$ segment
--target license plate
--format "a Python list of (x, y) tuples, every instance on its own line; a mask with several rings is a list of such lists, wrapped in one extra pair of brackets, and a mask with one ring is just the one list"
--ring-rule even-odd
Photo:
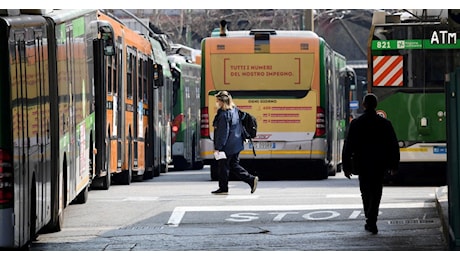
[(253, 146), (250, 142), (249, 145), (249, 149), (252, 149), (254, 145), (255, 150), (256, 149), (272, 149), (276, 148), (276, 144), (271, 142), (253, 142)]
[(446, 154), (447, 152), (447, 147), (445, 146), (434, 146), (433, 149), (433, 153), (436, 154)]

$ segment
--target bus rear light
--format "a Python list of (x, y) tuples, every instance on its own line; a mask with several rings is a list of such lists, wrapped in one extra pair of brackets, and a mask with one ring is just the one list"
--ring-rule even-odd
[(180, 113), (182, 114), (177, 115), (172, 122), (172, 143), (175, 143), (177, 135), (180, 129), (182, 123), (184, 119), (184, 114)]
[(201, 110), (201, 137), (206, 138), (210, 137), (209, 126), (209, 118), (208, 107), (203, 107)]
[(316, 120), (316, 126), (315, 137), (319, 137), (325, 135), (326, 131), (325, 118), (325, 112), (323, 108), (321, 107), (317, 107)]
[(12, 160), (11, 155), (4, 150), (0, 150), (0, 205), (11, 204), (13, 207), (14, 197), (13, 199), (14, 190), (14, 186)]

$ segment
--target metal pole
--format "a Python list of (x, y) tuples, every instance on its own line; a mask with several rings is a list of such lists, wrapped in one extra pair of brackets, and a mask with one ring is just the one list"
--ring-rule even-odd
[(304, 21), (304, 29), (307, 30), (314, 31), (314, 23), (313, 10), (311, 9), (307, 9), (305, 10)]
[(459, 126), (460, 118), (460, 107), (458, 98), (460, 85), (460, 68), (456, 68), (455, 72), (451, 73), (447, 79), (446, 103), (447, 125), (447, 172), (448, 194), (449, 241), (449, 246), (451, 250), (460, 250), (460, 198), (459, 194), (460, 182), (459, 174), (460, 166), (460, 154), (459, 150), (460, 146), (460, 130)]

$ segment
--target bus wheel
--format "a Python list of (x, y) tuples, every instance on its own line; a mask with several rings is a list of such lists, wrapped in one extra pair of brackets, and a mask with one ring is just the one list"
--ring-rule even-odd
[(179, 171), (183, 171), (188, 169), (192, 166), (191, 165), (183, 156), (174, 156), (173, 158), (173, 162), (174, 170)]
[(161, 166), (159, 165), (157, 165), (153, 167), (153, 177), (151, 178), (157, 177), (161, 175)]
[(199, 170), (203, 169), (204, 165), (205, 164), (201, 161), (194, 161), (192, 169), (195, 170)]
[(111, 184), (111, 173), (107, 173), (103, 178), (102, 176), (102, 189), (104, 190), (108, 190)]
[(30, 195), (31, 193), (31, 198), (30, 203), (31, 201), (30, 210), (30, 241), (35, 241), (38, 236), (36, 232), (37, 215), (36, 214), (36, 203), (37, 199), (35, 177), (33, 177), (32, 184), (32, 189)]
[(192, 163), (191, 168), (194, 170), (199, 170), (203, 169), (204, 165), (203, 161), (201, 160), (199, 161), (196, 159), (200, 156), (197, 155), (196, 142), (194, 137), (192, 144)]
[(143, 180), (148, 180), (154, 178), (154, 170), (152, 166), (152, 170), (146, 170), (143, 176)]
[(132, 151), (131, 142), (130, 140), (128, 147), (128, 170), (124, 170), (121, 174), (121, 184), (126, 185), (130, 185), (132, 180)]
[(83, 204), (87, 202), (88, 197), (89, 185), (88, 185), (79, 193), (74, 202), (77, 204)]
[(169, 169), (168, 168), (168, 164), (166, 164), (162, 163), (160, 168), (160, 172), (163, 173), (168, 173)]
[(92, 180), (90, 187), (92, 189), (97, 189), (108, 190), (111, 184), (111, 174), (109, 173), (105, 173), (107, 174), (101, 177), (99, 176)]
[(132, 176), (131, 166), (129, 166), (129, 169), (122, 172), (120, 178), (121, 176), (120, 180), (121, 184), (125, 185), (129, 185), (131, 184)]
[(329, 174), (332, 168), (327, 163), (322, 160), (315, 160), (313, 163), (314, 175), (313, 173), (312, 179), (317, 180), (329, 179), (328, 178)]

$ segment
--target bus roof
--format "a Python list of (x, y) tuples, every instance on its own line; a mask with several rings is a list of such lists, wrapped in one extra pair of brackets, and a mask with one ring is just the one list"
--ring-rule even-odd
[[(316, 33), (312, 31), (298, 30), (283, 30), (263, 29), (257, 29), (253, 30), (231, 31), (226, 31), (226, 37), (251, 37), (255, 34), (259, 34), (266, 33), (272, 35), (288, 37), (298, 36), (303, 37), (314, 37), (319, 38), (319, 37)], [(219, 37), (220, 35), (220, 31), (218, 30), (213, 30), (211, 37)]]

